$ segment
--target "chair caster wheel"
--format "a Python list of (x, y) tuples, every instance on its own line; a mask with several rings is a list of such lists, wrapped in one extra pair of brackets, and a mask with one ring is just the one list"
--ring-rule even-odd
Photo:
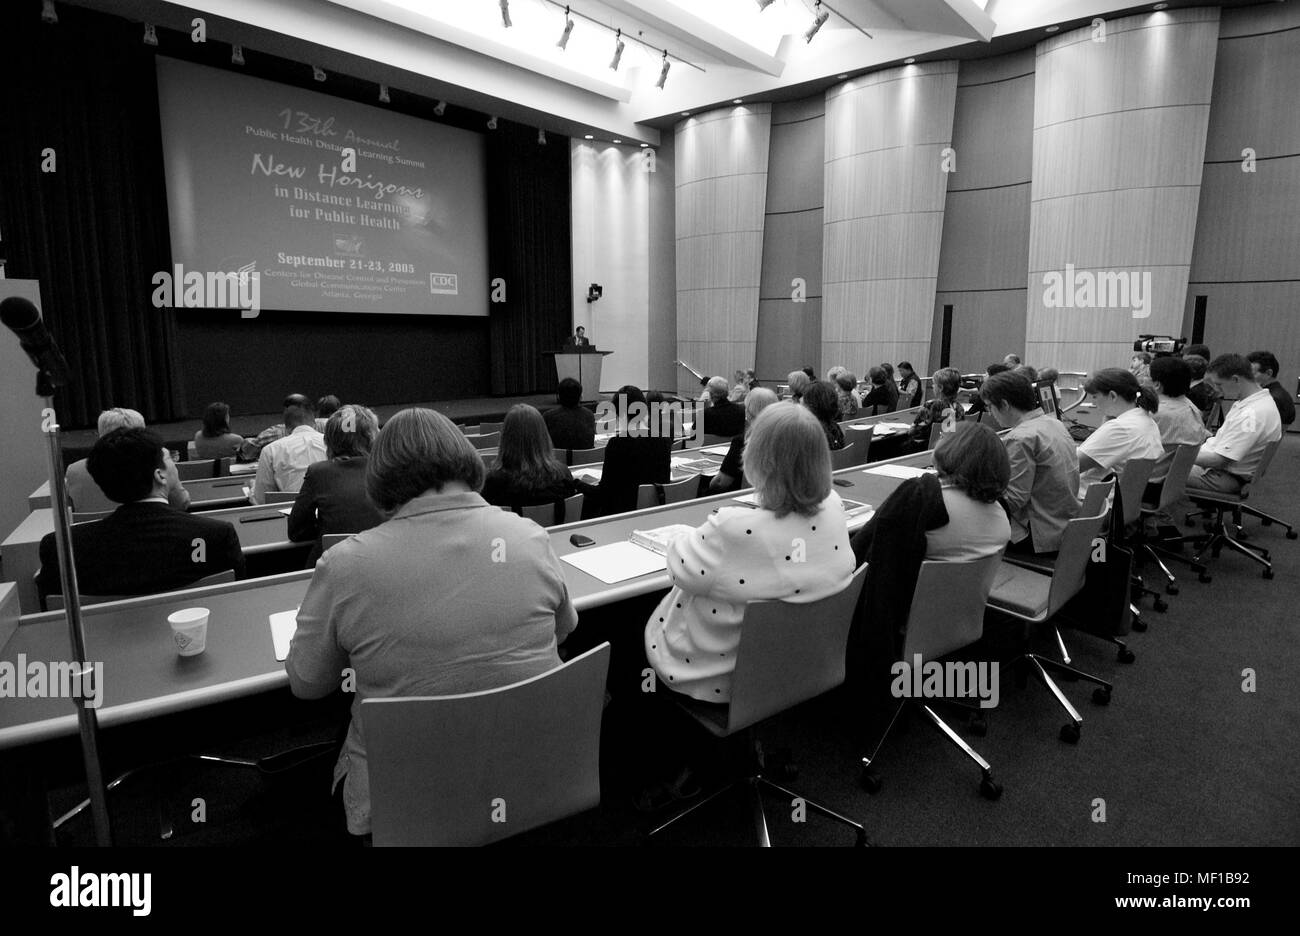
[(1270, 580), (1274, 578), (1274, 574), (1273, 570), (1269, 569), (1265, 569), (1262, 574), (1262, 578)]
[(986, 775), (981, 781), (979, 791), (981, 796), (991, 801), (995, 801), (999, 799), (1003, 791), (1002, 785), (993, 780), (991, 777)]
[(1212, 577), (1205, 573), (1201, 573), (1198, 577), (1198, 582), (1205, 584), (1211, 583)]
[(1179, 585), (1170, 583), (1172, 584), (1167, 585), (1165, 590), (1167, 595), (1175, 596), (1179, 594)]
[(1168, 603), (1158, 597), (1154, 601), (1153, 606), (1154, 610), (1159, 613), (1165, 613), (1168, 609)]
[(1131, 625), (1133, 631), (1141, 633), (1147, 631), (1148, 627), (1147, 623), (1138, 616), (1134, 616)]
[(1117, 659), (1119, 663), (1132, 664), (1135, 660), (1135, 655), (1133, 651), (1127, 648), (1121, 648), (1117, 654)]
[(986, 737), (988, 728), (987, 720), (982, 712), (977, 712), (970, 715), (967, 726), (967, 730), (973, 735), (977, 737)]
[(1300, 533), (1294, 530), (1288, 530), (1285, 535), (1286, 539), (1294, 540), (1300, 537)]
[(882, 781), (879, 775), (874, 771), (869, 768), (864, 767), (861, 772), (859, 780), (860, 784), (865, 791), (874, 796), (881, 791)]
[(1104, 706), (1110, 704), (1112, 691), (1109, 687), (1097, 687), (1094, 691), (1092, 697), (1093, 703), (1099, 706)]
[(1080, 738), (1080, 726), (1070, 723), (1063, 726), (1059, 734), (1060, 740), (1066, 743), (1073, 744), (1077, 744)]

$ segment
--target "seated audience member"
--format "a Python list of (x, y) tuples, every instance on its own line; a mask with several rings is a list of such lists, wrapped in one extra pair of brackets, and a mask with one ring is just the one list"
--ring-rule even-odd
[(729, 394), (730, 402), (743, 403), (746, 395), (753, 386), (755, 379), (755, 371), (751, 369), (738, 369), (735, 373), (735, 383)]
[(257, 504), (265, 503), (267, 492), (281, 492), (296, 493), (300, 490), (307, 468), (312, 464), (326, 458), (324, 436), (315, 429), (312, 405), (308, 403), (287, 406), (284, 413), (286, 435), (267, 444), (260, 453), (256, 475), (250, 499)]
[[(297, 617), (297, 627), (285, 666), (294, 696), (315, 700), (337, 691), (344, 667), (356, 673), (352, 720), (334, 772), (334, 787), (342, 782), (341, 800), (350, 833), (363, 836), (371, 831), (366, 742), (361, 733), (360, 706), (366, 698), (455, 695), (501, 687), (542, 674), (560, 665), (557, 646), (575, 627), (577, 619), (560, 566), (545, 532), (537, 525), (486, 503), (477, 492), (484, 480), (484, 466), (478, 453), (448, 418), (428, 409), (406, 409), (393, 416), (380, 432), (366, 468), (369, 498), (390, 519), (330, 549), (318, 562)], [(487, 544), (501, 542), (509, 562), (496, 562)]]
[(1196, 355), (1186, 354), (1182, 359), (1189, 365), (1191, 380), (1186, 396), (1197, 408), (1201, 412), (1203, 419), (1208, 419), (1214, 404), (1220, 398), (1213, 384), (1205, 380), (1206, 371), (1209, 362), (1206, 358)]
[[(626, 427), (620, 427), (619, 434), (610, 439), (605, 449), (600, 480), (590, 506), (584, 501), (584, 517), (593, 517), (636, 510), (638, 489), (643, 484), (664, 484), (670, 482), (672, 438), (658, 433), (652, 434), (648, 419), (648, 412), (628, 413)], [(637, 403), (645, 407), (646, 400), (642, 390), (628, 384), (616, 391), (616, 398), (624, 397), (630, 410)], [(722, 381), (723, 402), (725, 403), (726, 384)], [(743, 409), (736, 406), (743, 418)]]
[[(240, 450), (240, 459), (245, 462), (257, 461), (261, 451), (267, 445), (285, 436), (288, 431), (283, 423), (265, 428), (254, 438), (245, 438)], [(303, 394), (290, 394), (284, 398), (282, 409), (294, 407), (310, 410), (313, 406), (309, 399)]]
[(872, 367), (868, 372), (868, 378), (872, 386), (870, 391), (860, 400), (862, 409), (870, 408), (870, 412), (863, 414), (871, 416), (894, 411), (897, 407), (899, 390), (889, 379), (887, 373), (883, 367)]
[(203, 426), (194, 436), (195, 458), (200, 459), (216, 459), (237, 456), (243, 441), (242, 437), (232, 432), (229, 423), (229, 406), (221, 401), (207, 405), (202, 420)]
[(548, 410), (543, 416), (553, 447), (561, 449), (589, 449), (595, 446), (595, 414), (581, 404), (582, 386), (575, 378), (563, 378), (557, 388), (557, 401), (560, 406)]
[(1038, 371), (1030, 365), (1022, 364), (1012, 369), (1012, 372), (1020, 374), (1025, 377), (1031, 383), (1036, 382), (1040, 379)]
[(1158, 462), (1164, 454), (1158, 427), (1150, 414), (1157, 410), (1158, 400), (1154, 389), (1149, 383), (1141, 384), (1133, 373), (1117, 368), (1107, 368), (1092, 373), (1084, 383), (1084, 391), (1106, 421), (1080, 444), (1077, 451), (1080, 473), (1080, 488), (1085, 494), (1087, 487), (1123, 470), (1124, 465), (1132, 458), (1149, 458)]
[(845, 447), (845, 437), (838, 423), (839, 404), (838, 399), (838, 388), (834, 383), (827, 381), (814, 381), (804, 392), (802, 403), (817, 419), (821, 425), (830, 451), (839, 450)]
[(1184, 347), (1183, 356), (1185, 357), (1193, 355), (1199, 356), (1205, 359), (1207, 364), (1213, 357), (1207, 344), (1191, 344)]
[(504, 420), (499, 447), (494, 466), (487, 476), (481, 494), (488, 503), (517, 510), (521, 507), (555, 502), (577, 493), (577, 486), (568, 468), (555, 459), (552, 444), (541, 415), (533, 406), (518, 404), (510, 409)]
[(928, 448), (932, 425), (937, 423), (946, 429), (965, 418), (962, 406), (957, 401), (957, 394), (960, 388), (961, 374), (954, 368), (949, 367), (936, 370), (932, 377), (932, 386), (935, 397), (924, 405), (915, 418), (907, 446), (912, 452)]
[(1189, 494), (1199, 490), (1235, 494), (1257, 471), (1267, 445), (1282, 438), (1281, 416), (1269, 392), (1257, 384), (1250, 362), (1238, 354), (1225, 354), (1215, 359), (1207, 369), (1208, 378), (1226, 401), (1233, 401), (1218, 431), (1202, 445), (1187, 483)]
[(1149, 369), (1153, 356), (1147, 352), (1137, 352), (1132, 356), (1129, 368), (1130, 372), (1137, 378), (1140, 383), (1146, 383), (1150, 381)]
[(841, 365), (835, 365), (828, 369), (825, 379), (830, 383), (835, 384), (839, 375), (848, 371), (848, 369)]
[(321, 538), (327, 535), (357, 533), (383, 523), (384, 516), (366, 495), (365, 476), (369, 455), (379, 431), (377, 418), (371, 410), (358, 405), (346, 405), (336, 410), (327, 421), (324, 433), (326, 459), (309, 465), (288, 520), (288, 537), (293, 542), (317, 541), (307, 563), (313, 565), (322, 553)]
[(843, 420), (856, 418), (862, 405), (862, 401), (857, 389), (857, 377), (851, 372), (845, 371), (837, 376), (835, 381), (837, 388), (837, 397), (839, 412), (839, 419)]
[(900, 654), (921, 563), (926, 560), (962, 561), (992, 556), (1005, 547), (1011, 532), (1006, 513), (998, 503), (1008, 483), (1010, 468), (1006, 449), (991, 428), (966, 421), (939, 438), (934, 454), (937, 476), (928, 473), (905, 481), (880, 505), (870, 521), (851, 539), (856, 564), (869, 563), (862, 599), (850, 638), (849, 661), (851, 676), (856, 680), (865, 678), (867, 685), (888, 685), (889, 664)]
[[(120, 505), (109, 517), (71, 527), (79, 591), (89, 595), (134, 595), (155, 593), (184, 587), (204, 577), (232, 569), (241, 578), (246, 567), (234, 524), (175, 509), (169, 502), (169, 495), (181, 485), (171, 456), (159, 435), (140, 426), (111, 431), (97, 441), (87, 460), (92, 478), (110, 499)], [(42, 538), (39, 550), (42, 565), (37, 584), (42, 595), (61, 592), (61, 578), (54, 533)]]
[[(1004, 358), (1002, 364), (1009, 370), (1021, 365), (1022, 361), (1018, 354), (1014, 353), (1009, 353)], [(991, 370), (989, 373), (993, 373)]]
[(790, 392), (790, 401), (796, 403), (801, 403), (803, 394), (812, 380), (805, 371), (794, 371), (789, 374), (787, 379)]
[(1280, 367), (1276, 357), (1269, 351), (1255, 351), (1247, 355), (1247, 360), (1251, 363), (1258, 385), (1269, 392), (1278, 408), (1282, 426), (1286, 427), (1295, 423), (1296, 409), (1294, 399), (1279, 382)]
[(1001, 439), (1009, 460), (1010, 474), (1002, 500), (1010, 525), (1010, 551), (1025, 553), (1053, 553), (1057, 551), (1069, 520), (1077, 515), (1079, 507), (1079, 471), (1074, 442), (1061, 420), (1044, 413), (1029, 380), (1022, 374), (1012, 371), (987, 377), (980, 390), (987, 411), (1009, 430)]
[[(723, 506), (695, 531), (672, 540), (667, 553), (667, 569), (673, 586), (648, 621), (644, 637), (646, 657), (663, 686), (701, 701), (727, 703), (747, 603), (758, 600), (816, 601), (841, 591), (850, 581), (854, 571), (843, 503), (832, 487), (830, 459), (819, 423), (807, 409), (790, 403), (768, 405), (753, 423), (745, 453), (745, 472), (756, 493), (758, 508)], [(802, 561), (791, 561), (791, 542), (801, 540), (807, 553)]]
[(323, 432), (330, 416), (339, 409), (341, 403), (337, 396), (331, 394), (323, 396), (317, 400), (315, 407), (315, 417), (314, 424), (317, 431)]
[(910, 408), (920, 404), (922, 391), (922, 384), (910, 362), (904, 361), (899, 363), (897, 368), (899, 377), (898, 388), (900, 399), (898, 406), (902, 408)]
[(738, 489), (747, 485), (743, 475), (743, 459), (746, 442), (752, 430), (753, 424), (759, 413), (772, 403), (778, 402), (774, 391), (759, 387), (750, 391), (745, 401), (746, 423), (745, 432), (734, 437), (718, 473), (713, 478), (709, 486), (709, 493), (720, 493)]
[[(984, 401), (976, 392), (965, 409), (965, 416), (972, 418), (981, 416), (984, 411)], [(999, 373), (1011, 372), (1015, 368), (1005, 363), (992, 363), (986, 366), (986, 376), (992, 376)], [(978, 383), (970, 385), (977, 388)]]
[[(1150, 366), (1151, 382), (1157, 393), (1158, 406), (1152, 416), (1158, 428), (1163, 446), (1190, 444), (1200, 446), (1207, 436), (1202, 414), (1186, 395), (1191, 379), (1191, 368), (1184, 359), (1171, 356), (1154, 358)], [(1172, 451), (1165, 454), (1157, 464), (1150, 482), (1157, 486), (1148, 493), (1147, 501), (1158, 500), (1160, 490), (1174, 456)]]
[[(65, 482), (67, 495), (74, 511), (80, 514), (115, 510), (119, 505), (98, 486), (89, 472), (89, 459), (81, 459), (69, 465), (65, 472)], [(101, 412), (97, 422), (97, 436), (101, 438), (116, 430), (126, 428), (145, 429), (145, 419), (136, 409), (114, 408)], [(167, 491), (168, 503), (177, 510), (187, 510), (191, 496), (182, 484)]]
[(1059, 372), (1056, 368), (1050, 367), (1040, 369), (1038, 379), (1042, 381), (1049, 381), (1056, 382), (1059, 378)]
[(817, 380), (815, 371), (811, 365), (805, 365), (802, 369), (803, 371), (808, 377), (811, 382)]
[(899, 394), (898, 384), (895, 376), (895, 372), (893, 364), (886, 362), (882, 362), (879, 366), (885, 370), (888, 383), (892, 389), (894, 397), (897, 401)]
[(708, 384), (709, 405), (705, 410), (703, 416), (703, 433), (709, 435), (731, 437), (743, 431), (744, 421), (744, 409), (740, 405), (729, 400), (726, 380), (721, 377), (713, 377)]

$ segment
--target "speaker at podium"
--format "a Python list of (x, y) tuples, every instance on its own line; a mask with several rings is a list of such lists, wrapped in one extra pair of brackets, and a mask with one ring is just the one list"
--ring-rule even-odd
[(558, 382), (570, 377), (576, 380), (582, 385), (582, 402), (598, 401), (603, 358), (613, 352), (598, 350), (584, 338), (580, 338), (587, 344), (578, 344), (571, 339), (561, 350), (544, 352), (548, 356), (553, 357)]

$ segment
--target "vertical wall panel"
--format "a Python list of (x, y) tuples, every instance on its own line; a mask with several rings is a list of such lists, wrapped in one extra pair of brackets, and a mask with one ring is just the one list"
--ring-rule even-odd
[[(583, 325), (597, 348), (614, 352), (604, 359), (601, 390), (608, 391), (628, 383), (644, 387), (649, 379), (650, 213), (650, 173), (646, 171), (646, 161), (639, 149), (575, 140), (571, 143), (572, 177), (572, 236), (574, 325)], [(604, 287), (603, 298), (592, 304), (586, 303), (587, 286), (595, 281)]]
[[(935, 326), (928, 365), (931, 371), (940, 365), (941, 311), (945, 303), (953, 306), (950, 364), (965, 373), (978, 371), (1012, 351), (1024, 353), (1025, 317), (1033, 133), (1034, 69), (1033, 49), (994, 58), (960, 63), (953, 130), (956, 171), (949, 175), (935, 307)], [(912, 361), (920, 369), (925, 363)]]
[[(1090, 27), (1054, 37), (1038, 44), (1035, 71), (1033, 159), (1025, 359), (1071, 371), (1126, 365), (1138, 333), (1176, 333), (1180, 327), (1192, 253), (1218, 35), (1218, 8), (1196, 8), (1131, 16), (1106, 23), (1103, 42)], [(1051, 273), (1069, 279), (1071, 267), (1075, 278), (1090, 278), (1097, 285), (1121, 275), (1131, 284), (1151, 283), (1144, 308), (1095, 296), (1088, 308), (1048, 306), (1047, 278)]]
[[(1269, 4), (1222, 12), (1197, 229), (1183, 332), (1190, 336), (1195, 295), (1207, 295), (1206, 340), (1214, 354), (1268, 349), (1280, 359), (1286, 387), (1294, 388), (1300, 352), (1300, 229), (1295, 215), (1300, 204), (1300, 111), (1295, 102), (1300, 86), (1300, 5)], [(1244, 171), (1243, 149), (1255, 151), (1254, 172)]]
[[(755, 368), (760, 382), (782, 383), (789, 372), (820, 361), (823, 245), (823, 208), (824, 98), (819, 95), (800, 101), (773, 105)], [(797, 277), (805, 280), (804, 302), (794, 302), (792, 281)]]
[(869, 365), (886, 360), (928, 361), (947, 181), (941, 169), (942, 151), (951, 144), (957, 77), (955, 61), (902, 67), (865, 76), (831, 88), (826, 94), (822, 354), (819, 370), (840, 363), (861, 375)]
[[(753, 366), (757, 342), (759, 291), (771, 118), (770, 104), (726, 108), (692, 117), (676, 125), (674, 142), (676, 203), (677, 343), (679, 358), (704, 373), (730, 376), (735, 369)], [(698, 383), (679, 367), (678, 392), (699, 394)]]

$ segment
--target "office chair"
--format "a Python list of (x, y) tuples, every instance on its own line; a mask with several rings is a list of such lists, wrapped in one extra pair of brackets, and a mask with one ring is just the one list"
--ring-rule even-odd
[(374, 845), (485, 845), (599, 806), (600, 801), (599, 740), (611, 646), (607, 641), (548, 672), (501, 688), (450, 696), (364, 699), (359, 711), (366, 740)]
[[(1003, 559), (987, 601), (989, 608), (1028, 625), (1047, 625), (1084, 586), (1088, 561), (1105, 515), (1070, 519), (1050, 574)], [(1078, 743), (1083, 719), (1049, 675), (1047, 671), (1097, 684), (1093, 696), (1094, 704), (1109, 704), (1113, 687), (1111, 683), (1070, 666), (1070, 658), (1058, 626), (1053, 623), (1051, 627), (1062, 657), (1060, 661), (1032, 652), (1025, 653), (1012, 662), (1021, 675), (1026, 667), (1046, 686), (1067, 714), (1071, 721), (1060, 730), (1060, 739), (1068, 743)], [(1117, 640), (1120, 645), (1121, 661), (1131, 662), (1132, 654)]]
[(504, 422), (481, 422), (478, 428), (479, 434), (484, 435), (488, 435), (500, 432), (503, 428)]
[(570, 465), (575, 466), (599, 464), (603, 461), (603, 448), (598, 447), (587, 449), (574, 449), (570, 451)]
[(177, 472), (179, 480), (184, 481), (207, 479), (216, 476), (217, 459), (204, 459), (202, 460), (192, 460), (176, 463)]
[[(1121, 547), (1135, 550), (1134, 537), (1128, 532), (1140, 523), (1142, 499), (1157, 459), (1143, 458), (1129, 458), (1117, 474), (1117, 494), (1122, 510), (1121, 516), (1112, 510), (1110, 520), (1113, 527), (1113, 537)], [(1143, 584), (1140, 578), (1135, 574), (1130, 577), (1130, 592), (1134, 595), (1129, 607), (1132, 617), (1132, 629), (1143, 633), (1149, 628), (1136, 602), (1140, 597)], [(1167, 610), (1167, 605), (1162, 601), (1155, 605), (1155, 611), (1162, 613)]]
[(481, 450), (498, 447), (500, 442), (500, 431), (493, 433), (467, 437), (476, 450)]
[[(1172, 452), (1173, 456), (1163, 483), (1158, 503), (1154, 504), (1145, 503), (1141, 504), (1141, 521), (1132, 540), (1136, 553), (1147, 561), (1154, 562), (1166, 579), (1165, 592), (1170, 595), (1176, 595), (1180, 592), (1175, 577), (1162, 559), (1162, 555), (1172, 559), (1181, 557), (1160, 548), (1159, 541), (1147, 536), (1146, 521), (1154, 521), (1157, 516), (1168, 513), (1183, 498), (1187, 479), (1200, 447), (1196, 444), (1165, 445), (1166, 452)], [(1154, 600), (1154, 606), (1157, 611), (1164, 611), (1168, 606), (1157, 592), (1149, 588), (1139, 578), (1138, 599), (1143, 594), (1150, 594)]]
[(322, 555), (327, 552), (334, 546), (350, 538), (354, 534), (326, 534), (321, 537)]
[(843, 456), (844, 465), (836, 464), (835, 458), (838, 452), (832, 452), (833, 470), (842, 467), (854, 467), (865, 465), (869, 462), (869, 453), (874, 434), (874, 425), (863, 430), (851, 429), (845, 431), (846, 440), (851, 443), (839, 452), (845, 451), (851, 448), (853, 453), (851, 456)]
[(692, 475), (680, 481), (656, 485), (660, 496), (659, 502), (665, 504), (675, 504), (691, 500), (698, 494), (700, 481), (698, 475)]
[(731, 702), (722, 706), (675, 694), (672, 701), (715, 737), (725, 739), (743, 732), (749, 762), (746, 775), (694, 804), (649, 832), (650, 838), (671, 827), (723, 795), (742, 787), (747, 791), (758, 841), (763, 848), (771, 846), (761, 794), (763, 787), (791, 800), (801, 799), (808, 809), (856, 830), (856, 846), (868, 844), (864, 826), (812, 800), (801, 796), (765, 777), (754, 729), (755, 725), (843, 683), (849, 630), (868, 567), (863, 563), (843, 591), (813, 603), (795, 604), (779, 601), (758, 601), (747, 604), (731, 684)]
[(850, 467), (859, 463), (855, 452), (856, 442), (849, 442), (840, 449), (831, 451), (831, 465), (832, 471), (835, 471)]
[(519, 512), (522, 516), (535, 522), (544, 528), (574, 521), (580, 518), (584, 495), (580, 493), (566, 498), (561, 498), (546, 503), (521, 507)]
[[(918, 656), (924, 661), (937, 661), (982, 639), (986, 602), (1001, 564), (1002, 549), (997, 554), (978, 560), (961, 562), (923, 561), (917, 580), (905, 635), (901, 661), (911, 667)], [(993, 778), (990, 764), (967, 744), (935, 711), (929, 699), (908, 698), (900, 700), (888, 725), (869, 756), (863, 756), (861, 783), (868, 792), (874, 794), (880, 790), (882, 783), (871, 767), (902, 712), (911, 706), (919, 708), (942, 734), (978, 765), (982, 772), (980, 792), (986, 799), (997, 800), (1003, 789)], [(943, 699), (956, 704), (969, 705), (961, 699)]]

